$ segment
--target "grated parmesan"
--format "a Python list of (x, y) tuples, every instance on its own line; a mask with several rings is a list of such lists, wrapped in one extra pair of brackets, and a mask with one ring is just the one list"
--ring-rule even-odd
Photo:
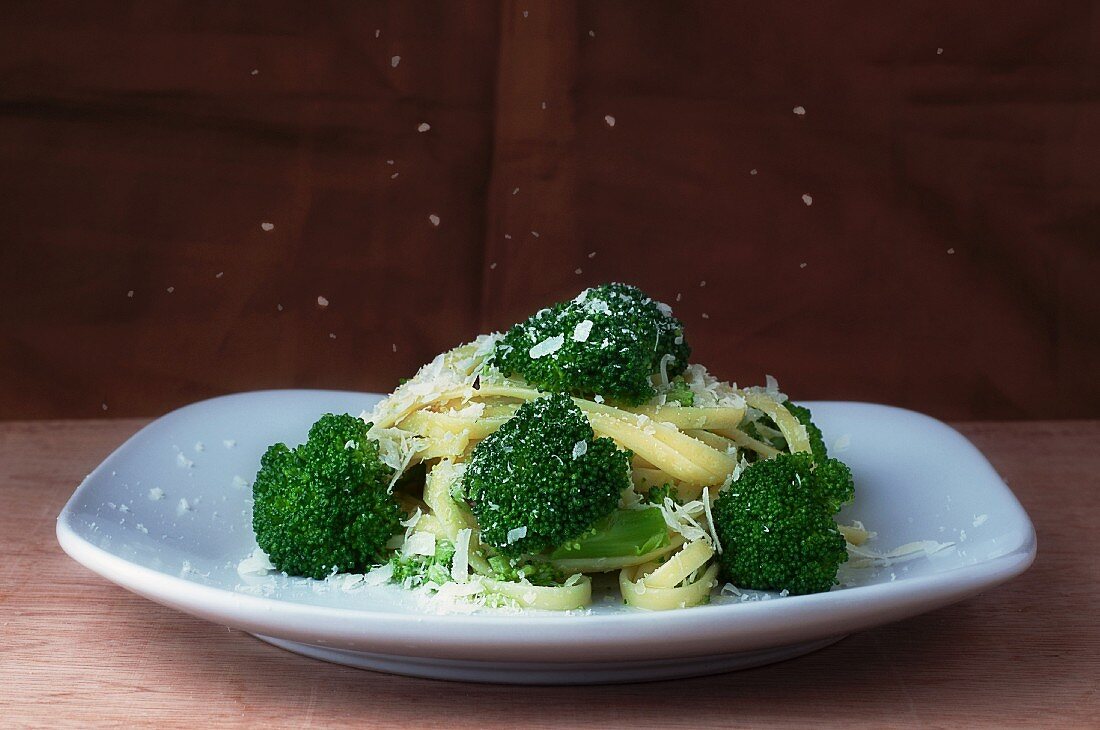
[(531, 347), (528, 354), (533, 359), (537, 359), (557, 352), (564, 344), (564, 335), (558, 335), (547, 338), (541, 342)]
[(455, 542), (455, 552), (452, 563), (451, 574), (452, 578), (457, 582), (464, 583), (469, 579), (469, 552), (472, 534), (471, 528), (463, 528), (458, 531)]
[(590, 335), (594, 324), (592, 320), (586, 319), (576, 325), (572, 335), (572, 339), (577, 342), (586, 342)]
[(434, 534), (427, 532), (413, 532), (406, 540), (403, 546), (402, 551), (405, 556), (417, 555), (434, 556), (436, 549), (436, 538)]

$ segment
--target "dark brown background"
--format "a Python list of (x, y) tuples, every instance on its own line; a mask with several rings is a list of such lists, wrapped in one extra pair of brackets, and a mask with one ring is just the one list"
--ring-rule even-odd
[(189, 401), (230, 391), (274, 387), (388, 388), (435, 353), (597, 282), (629, 280), (676, 306), (699, 360), (721, 375), (749, 384), (772, 372), (798, 398), (873, 399), (953, 418), (1095, 417), (1099, 409), (1100, 172), (1100, 14), (1093, 2), (753, 3), (480, 2), (475, 3), (105, 2), (0, 4), (0, 418), (156, 414)]

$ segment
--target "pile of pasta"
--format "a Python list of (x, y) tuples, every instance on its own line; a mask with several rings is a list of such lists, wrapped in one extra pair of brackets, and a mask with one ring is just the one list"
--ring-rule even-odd
[[(455, 585), (443, 587), (449, 594), (462, 595), (486, 594), (502, 597), (520, 607), (556, 610), (578, 609), (592, 603), (592, 574), (618, 572), (618, 586), (627, 605), (656, 610), (693, 606), (707, 601), (718, 582), (720, 545), (711, 520), (711, 505), (719, 489), (733, 481), (745, 466), (747, 451), (771, 459), (779, 450), (739, 429), (747, 413), (766, 414), (792, 452), (811, 451), (804, 426), (784, 406), (776, 387), (741, 389), (711, 377), (702, 366), (693, 365), (682, 375), (695, 396), (691, 407), (659, 402), (632, 408), (615, 407), (594, 399), (573, 399), (589, 420), (596, 437), (606, 437), (633, 453), (632, 488), (621, 497), (622, 507), (640, 506), (650, 487), (672, 484), (679, 499), (665, 498), (660, 507), (669, 531), (668, 544), (647, 554), (614, 558), (556, 560), (552, 564), (570, 578), (559, 585), (548, 586), (499, 580), (489, 564), (491, 553), (478, 540), (477, 522), (465, 503), (452, 497), (474, 447), (506, 422), (523, 403), (546, 394), (485, 366), (496, 339), (488, 335), (437, 357), (364, 417), (374, 424), (369, 436), (378, 439), (382, 460), (395, 469), (395, 481), (419, 463), (426, 468), (422, 493), (396, 491), (409, 515), (404, 542), (448, 540), (457, 548), (452, 571)], [(857, 528), (843, 528), (849, 541), (860, 542), (867, 537)]]

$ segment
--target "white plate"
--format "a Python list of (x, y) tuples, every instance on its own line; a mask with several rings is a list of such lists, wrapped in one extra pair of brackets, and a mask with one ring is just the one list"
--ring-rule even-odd
[(268, 391), (227, 396), (190, 405), (154, 421), (120, 447), (83, 481), (58, 517), (57, 537), (70, 556), (109, 580), (150, 599), (202, 618), (250, 632), (278, 646), (330, 661), (412, 675), (451, 679), (524, 683), (592, 683), (680, 677), (753, 666), (810, 652), (854, 631), (897, 620), (955, 602), (1023, 573), (1035, 557), (1035, 535), (1027, 514), (983, 456), (958, 432), (928, 416), (887, 406), (839, 402), (808, 403), (829, 444), (848, 442), (837, 454), (853, 468), (857, 500), (842, 513), (842, 519), (859, 519), (878, 533), (877, 548), (888, 549), (917, 539), (957, 543), (954, 548), (901, 565), (850, 572), (855, 584), (823, 594), (743, 602), (723, 598), (702, 607), (659, 613), (628, 609), (611, 600), (574, 614), (485, 610), (470, 614), (448, 612), (416, 593), (388, 585), (343, 590), (338, 584), (281, 577), (247, 581), (237, 573), (238, 562), (253, 550), (249, 485), (265, 448), (276, 440), (299, 444), (311, 423), (323, 412), (359, 412), (374, 405), (380, 395), (328, 391)]

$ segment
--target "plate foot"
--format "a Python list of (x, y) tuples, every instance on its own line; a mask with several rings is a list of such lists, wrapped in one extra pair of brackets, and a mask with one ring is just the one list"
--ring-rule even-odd
[(843, 636), (773, 648), (721, 655), (671, 659), (612, 662), (518, 662), (461, 660), (398, 656), (324, 647), (255, 634), (257, 638), (283, 649), (312, 658), (353, 667), (409, 676), (454, 681), (533, 685), (576, 685), (625, 683), (694, 677), (750, 668), (794, 658), (820, 649), (839, 641)]

